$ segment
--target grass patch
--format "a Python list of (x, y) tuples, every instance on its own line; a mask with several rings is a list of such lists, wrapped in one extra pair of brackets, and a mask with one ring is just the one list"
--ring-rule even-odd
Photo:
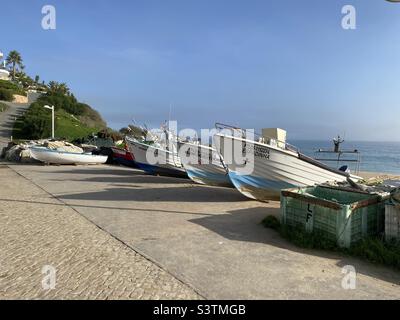
[(367, 238), (362, 240), (353, 246), (347, 251), (350, 255), (355, 256), (367, 260), (371, 262), (388, 266), (395, 268), (400, 270), (400, 244), (395, 242), (387, 242), (380, 239), (374, 238)]
[(333, 241), (326, 238), (323, 234), (315, 232), (311, 233), (306, 232), (304, 229), (282, 225), (278, 219), (274, 216), (268, 216), (261, 222), (265, 227), (275, 230), (285, 239), (299, 247), (309, 249), (324, 250), (338, 252), (347, 255), (360, 258), (376, 264), (379, 264), (400, 270), (400, 243), (396, 242), (387, 242), (380, 238), (366, 238), (352, 245), (349, 249), (341, 248)]
[(88, 105), (80, 102), (72, 95), (56, 94), (57, 93), (48, 92), (48, 93), (41, 95), (34, 104), (42, 106), (47, 105), (51, 106), (54, 105), (57, 111), (61, 109), (77, 117), (83, 123), (88, 127), (106, 128), (106, 124), (99, 113)]
[(87, 126), (68, 113), (61, 109), (56, 113), (56, 126), (55, 131), (56, 137), (63, 138), (71, 141), (80, 138), (86, 137), (91, 134), (99, 131), (99, 128), (92, 128)]

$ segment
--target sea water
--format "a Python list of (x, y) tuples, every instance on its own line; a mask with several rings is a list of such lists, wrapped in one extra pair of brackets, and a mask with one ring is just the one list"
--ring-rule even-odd
[[(340, 147), (341, 150), (358, 150), (361, 155), (360, 171), (364, 171), (380, 173), (400, 174), (400, 142), (387, 142), (345, 141)], [(333, 150), (334, 146), (332, 141), (295, 140), (297, 141), (288, 141), (298, 148), (303, 153), (314, 158), (328, 158), (337, 159), (337, 155), (333, 154), (319, 154), (315, 152), (320, 149), (327, 150)], [(348, 165), (350, 169), (354, 172), (356, 167), (355, 163), (347, 162), (328, 162), (322, 161), (332, 167), (337, 168), (344, 165)], [(346, 154), (341, 157), (343, 158), (350, 159), (357, 159), (357, 155)]]

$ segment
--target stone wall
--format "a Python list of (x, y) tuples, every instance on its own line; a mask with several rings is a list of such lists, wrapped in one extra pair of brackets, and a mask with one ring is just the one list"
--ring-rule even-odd
[(28, 102), (28, 97), (20, 95), (14, 95), (14, 98), (13, 103), (22, 104), (27, 104)]

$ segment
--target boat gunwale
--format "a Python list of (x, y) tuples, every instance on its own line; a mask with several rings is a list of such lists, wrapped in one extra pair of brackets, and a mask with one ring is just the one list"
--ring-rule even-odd
[(31, 150), (44, 153), (44, 152), (48, 152), (61, 154), (72, 155), (84, 156), (101, 157), (109, 157), (105, 155), (97, 155), (89, 153), (77, 153), (65, 151), (61, 151), (44, 147), (37, 146), (28, 147), (30, 148), (28, 149)]
[(307, 163), (314, 165), (320, 168), (339, 175), (349, 178), (352, 176), (348, 173), (337, 170), (323, 164), (305, 155), (298, 151), (285, 150), (280, 148), (256, 141), (238, 137), (233, 136), (219, 133), (214, 134), (220, 137), (224, 137), (237, 140), (239, 141), (243, 141), (251, 143), (272, 149), (272, 150), (280, 152), (306, 162)]
[[(147, 148), (151, 147), (156, 150), (159, 150), (166, 153), (166, 155), (171, 155), (172, 157), (176, 157), (175, 156), (179, 158), (179, 154), (165, 149), (163, 149), (149, 145), (148, 145), (137, 140), (135, 139), (136, 140), (131, 139), (133, 138), (125, 137), (126, 141), (129, 143), (147, 147)], [(172, 168), (175, 168), (181, 171), (182, 170), (186, 171), (180, 159), (179, 160), (181, 164), (178, 166), (173, 160), (174, 164), (173, 165), (169, 164), (166, 165), (171, 165)], [(134, 152), (131, 152), (135, 160), (134, 161), (140, 164), (149, 165), (151, 165), (156, 167), (165, 168), (162, 166), (158, 165), (154, 165), (137, 161)]]
[(126, 140), (130, 142), (128, 143), (133, 143), (144, 146), (148, 148), (150, 148), (150, 147), (154, 149), (159, 150), (164, 152), (169, 153), (173, 155), (174, 154), (179, 154), (172, 151), (165, 149), (159, 148), (161, 147), (154, 147), (156, 146), (146, 144), (137, 140), (133, 140), (132, 138), (126, 137)]

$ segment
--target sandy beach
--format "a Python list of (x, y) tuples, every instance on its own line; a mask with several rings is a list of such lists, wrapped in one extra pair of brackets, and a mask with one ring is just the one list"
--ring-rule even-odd
[(393, 174), (387, 173), (369, 172), (364, 171), (359, 173), (359, 176), (365, 179), (372, 179), (372, 178), (380, 180), (390, 180), (388, 179), (400, 180), (400, 175)]

